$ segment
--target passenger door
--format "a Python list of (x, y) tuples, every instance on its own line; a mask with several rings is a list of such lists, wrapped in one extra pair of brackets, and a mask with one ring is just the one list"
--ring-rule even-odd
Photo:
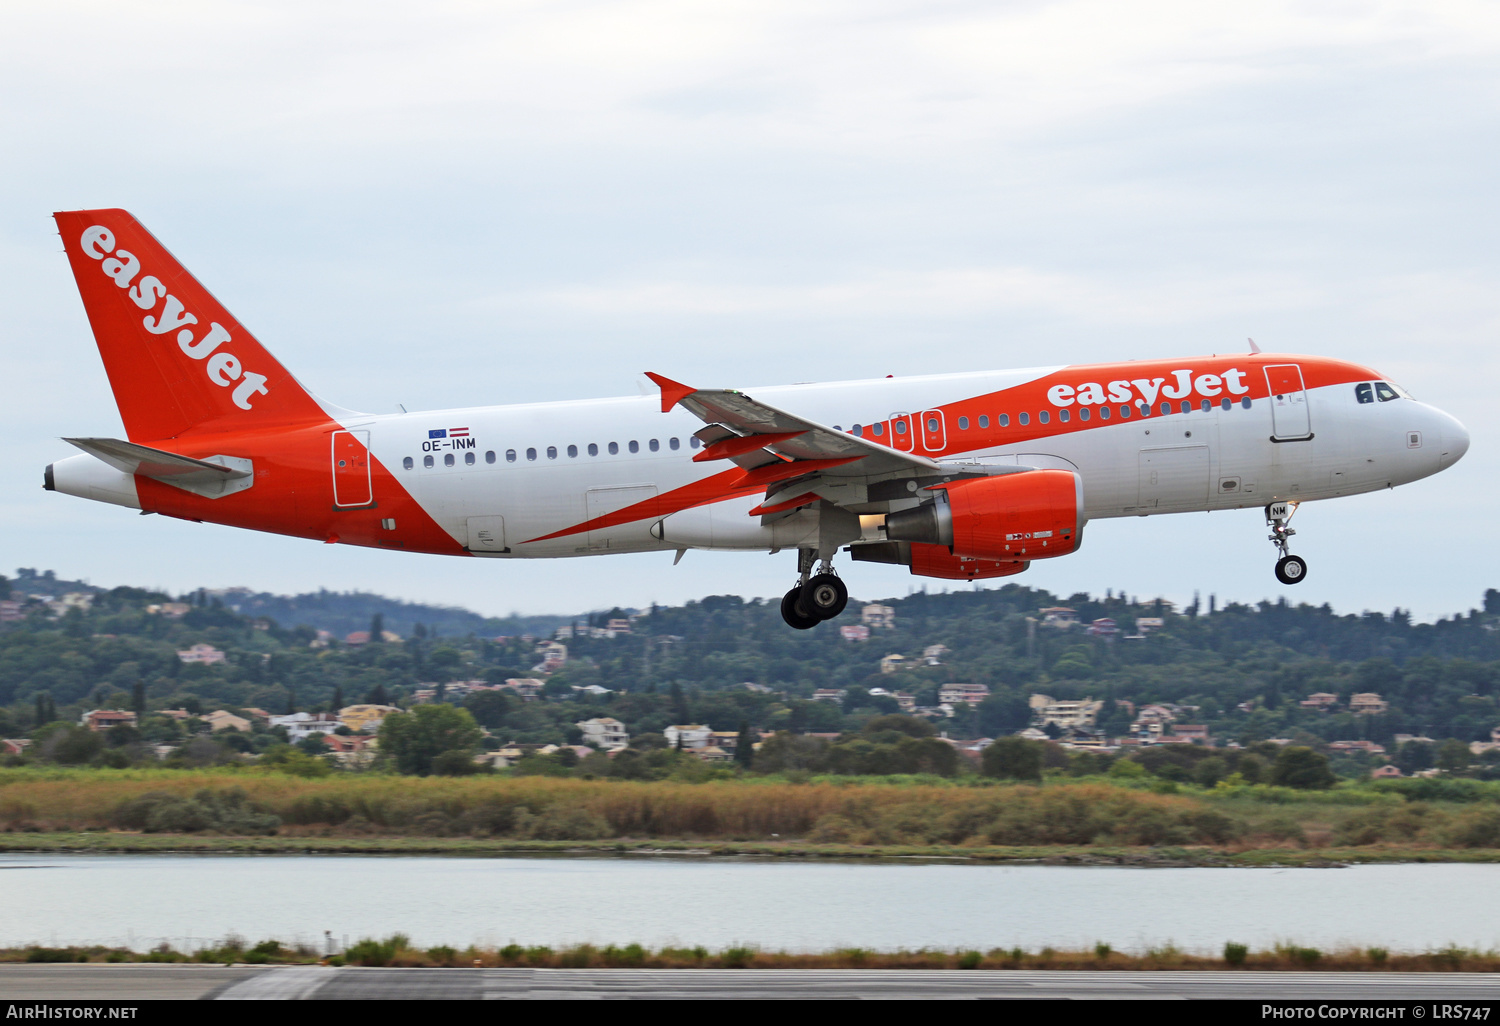
[(367, 507), (373, 502), (368, 449), (369, 431), (342, 431), (333, 432), (331, 451), (334, 499), (334, 506), (338, 508)]
[(1273, 423), (1273, 441), (1294, 441), (1312, 438), (1309, 411), (1304, 384), (1299, 365), (1295, 364), (1265, 366), (1264, 370), (1270, 394)]

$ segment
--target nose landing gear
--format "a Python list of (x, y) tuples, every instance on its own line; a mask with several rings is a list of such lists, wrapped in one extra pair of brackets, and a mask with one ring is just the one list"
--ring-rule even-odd
[(1289, 553), (1289, 538), (1297, 533), (1287, 525), (1299, 506), (1297, 501), (1273, 502), (1265, 508), (1266, 521), (1273, 531), (1267, 538), (1276, 546), (1280, 556), (1275, 566), (1275, 575), (1278, 581), (1285, 585), (1293, 585), (1302, 582), (1307, 572), (1307, 564), (1303, 558)]
[(781, 613), (785, 622), (794, 629), (807, 630), (826, 620), (836, 617), (844, 610), (848, 600), (847, 588), (833, 571), (831, 558), (825, 557), (817, 575), (811, 574), (816, 552), (810, 549), (799, 550), (799, 583), (785, 594), (781, 603)]

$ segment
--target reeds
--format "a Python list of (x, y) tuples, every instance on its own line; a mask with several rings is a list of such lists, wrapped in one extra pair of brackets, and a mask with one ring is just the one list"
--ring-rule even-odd
[(1025, 949), (881, 951), (850, 947), (821, 953), (771, 951), (748, 945), (734, 945), (715, 952), (700, 946), (651, 949), (637, 943), (621, 945), (578, 944), (564, 947), (509, 945), (497, 948), (416, 947), (408, 936), (397, 933), (382, 939), (362, 938), (339, 955), (321, 956), (309, 949), (267, 940), (250, 947), (238, 937), (187, 954), (163, 945), (145, 952), (102, 946), (0, 949), (0, 962), (176, 962), (274, 964), (313, 964), (435, 968), (762, 969), (1080, 970), (1151, 971), (1155, 970), (1324, 971), (1367, 972), (1500, 972), (1500, 952), (1451, 947), (1398, 955), (1377, 947), (1331, 951), (1282, 942), (1265, 951), (1252, 951), (1248, 945), (1226, 942), (1222, 957), (1183, 952), (1169, 943), (1138, 953), (1121, 952), (1100, 941), (1092, 950)]
[(750, 778), (704, 782), (593, 780), (532, 776), (412, 777), (360, 773), (310, 779), (259, 770), (84, 770), (20, 768), (0, 771), (0, 832), (129, 831), (362, 838), (489, 838), (531, 842), (598, 842), (615, 839), (803, 843), (868, 849), (880, 846), (953, 847), (1211, 847), (1226, 853), (1330, 849), (1373, 854), (1383, 847), (1447, 851), (1500, 849), (1500, 807), (1488, 804), (1437, 805), (1382, 795), (1378, 804), (1267, 806), (1214, 794), (1164, 794), (1092, 780), (970, 786), (948, 783)]

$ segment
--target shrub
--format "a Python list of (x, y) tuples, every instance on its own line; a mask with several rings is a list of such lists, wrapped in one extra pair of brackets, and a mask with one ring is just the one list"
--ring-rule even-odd
[(978, 968), (982, 962), (983, 957), (980, 952), (971, 950), (961, 953), (958, 960), (958, 968), (965, 970), (973, 970)]
[(1245, 963), (1249, 950), (1247, 945), (1233, 942), (1228, 942), (1224, 945), (1223, 956), (1225, 963), (1233, 967), (1240, 967)]
[(426, 950), (427, 957), (436, 964), (444, 966), (452, 965), (457, 955), (456, 949), (445, 945), (440, 945)]
[(1387, 949), (1378, 947), (1372, 947), (1367, 950), (1366, 955), (1375, 966), (1385, 966), (1388, 957), (1388, 953)]
[(400, 951), (404, 950), (409, 944), (409, 938), (402, 934), (394, 934), (381, 941), (368, 938), (362, 939), (349, 947), (344, 956), (349, 963), (363, 966), (380, 967), (390, 965)]
[(194, 832), (206, 830), (231, 834), (275, 834), (280, 825), (280, 818), (262, 811), (250, 802), (242, 789), (235, 787), (216, 793), (209, 789), (200, 789), (190, 798), (170, 792), (154, 791), (126, 801), (117, 806), (113, 818), (117, 826), (149, 832)]
[(50, 948), (33, 946), (27, 949), (26, 958), (27, 963), (59, 963), (86, 960), (86, 956), (79, 956), (69, 949)]
[(736, 946), (725, 950), (720, 957), (721, 964), (724, 968), (737, 969), (748, 968), (755, 955), (754, 949), (748, 947)]
[(1112, 946), (1106, 942), (1100, 941), (1095, 944), (1094, 950), (1095, 958), (1101, 961), (1108, 960), (1112, 953)]

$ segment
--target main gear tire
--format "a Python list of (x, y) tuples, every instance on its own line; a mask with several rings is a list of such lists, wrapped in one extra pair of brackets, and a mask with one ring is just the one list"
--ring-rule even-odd
[(827, 620), (837, 617), (846, 607), (848, 600), (848, 591), (841, 579), (834, 574), (826, 573), (813, 576), (801, 590), (801, 606), (806, 612), (820, 620)]
[(785, 594), (781, 602), (781, 614), (785, 622), (794, 629), (803, 630), (811, 629), (821, 622), (819, 618), (804, 611), (799, 601), (803, 589), (799, 586), (792, 589)]
[(1282, 558), (1276, 563), (1275, 574), (1278, 581), (1285, 585), (1295, 585), (1304, 580), (1307, 572), (1307, 566), (1305, 560), (1298, 556), (1289, 555)]

